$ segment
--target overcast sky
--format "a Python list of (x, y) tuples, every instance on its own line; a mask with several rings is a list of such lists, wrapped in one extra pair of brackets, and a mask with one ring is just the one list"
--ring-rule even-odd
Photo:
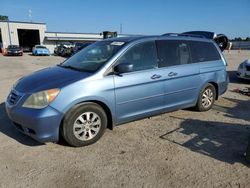
[(9, 20), (20, 21), (30, 21), (29, 10), (32, 10), (31, 19), (34, 22), (43, 22), (47, 24), (47, 31), (85, 32), (87, 33), (91, 32), (98, 33), (105, 30), (116, 31), (120, 32), (120, 24), (122, 24), (122, 32), (128, 34), (143, 34), (150, 35), (161, 34), (169, 32), (181, 32), (193, 30), (203, 30), (214, 31), (217, 33), (223, 33), (232, 38), (240, 36), (244, 38), (250, 35), (250, 0), (160, 0), (125, 0), (121, 1), (117, 0), (73, 0), (69, 1), (63, 0), (43, 0), (39, 1), (33, 0), (0, 0), (0, 14), (9, 16)]

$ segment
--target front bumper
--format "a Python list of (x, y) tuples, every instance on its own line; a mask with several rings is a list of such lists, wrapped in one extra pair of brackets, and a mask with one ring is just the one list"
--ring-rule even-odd
[(5, 104), (7, 114), (15, 126), (18, 130), (31, 137), (39, 142), (43, 143), (46, 142), (55, 142), (59, 140), (59, 129), (61, 121), (64, 115), (55, 109), (49, 106), (43, 109), (33, 109), (25, 108), (18, 106), (10, 106), (7, 101)]
[(17, 56), (22, 55), (22, 52), (7, 52), (7, 55), (9, 55), (12, 56), (10, 55)]
[(238, 71), (236, 74), (238, 78), (249, 80), (250, 80), (250, 71)]
[(49, 52), (45, 51), (37, 51), (33, 54), (38, 55), (48, 55), (46, 56), (50, 55)]

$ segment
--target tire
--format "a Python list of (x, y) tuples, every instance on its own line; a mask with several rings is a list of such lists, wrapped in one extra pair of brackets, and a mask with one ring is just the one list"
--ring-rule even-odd
[(200, 92), (198, 100), (195, 109), (196, 107), (196, 110), (201, 112), (203, 111), (207, 111), (211, 109), (214, 103), (216, 96), (216, 91), (215, 87), (211, 84), (207, 84), (205, 88)]
[(245, 158), (246, 156), (246, 160), (250, 165), (250, 136), (249, 136), (247, 149), (246, 150), (246, 155)]
[(89, 103), (84, 103), (76, 106), (69, 111), (65, 116), (61, 129), (61, 132), (62, 136), (69, 145), (76, 147), (86, 146), (94, 143), (99, 140), (104, 133), (106, 129), (107, 125), (107, 116), (105, 112), (102, 107), (95, 103), (93, 103), (87, 102)]

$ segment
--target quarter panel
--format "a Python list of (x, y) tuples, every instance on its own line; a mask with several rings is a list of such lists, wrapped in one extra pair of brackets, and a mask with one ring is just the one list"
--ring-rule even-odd
[(224, 64), (222, 60), (217, 60), (219, 61), (212, 61), (200, 63), (200, 76), (201, 74), (202, 85), (200, 86), (200, 90), (202, 90), (205, 85), (210, 82), (213, 82), (217, 84), (218, 86), (218, 93), (219, 95), (224, 93), (227, 89), (229, 80), (225, 65)]

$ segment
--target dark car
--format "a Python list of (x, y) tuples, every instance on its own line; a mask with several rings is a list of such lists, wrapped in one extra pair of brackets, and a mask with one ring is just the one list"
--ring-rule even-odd
[(215, 32), (203, 31), (191, 31), (182, 33), (182, 34), (186, 35), (184, 34), (191, 35), (198, 35), (208, 39), (211, 39), (215, 41), (221, 50), (222, 51), (223, 51), (227, 48), (229, 40), (228, 40), (227, 36), (226, 36), (223, 34), (216, 34)]
[(73, 53), (73, 47), (63, 47), (61, 52), (61, 56), (64, 57), (68, 57), (72, 55)]
[(60, 44), (59, 44), (55, 47), (54, 52), (55, 55), (61, 55), (59, 56), (65, 55), (62, 53), (65, 53), (65, 50), (63, 50), (67, 48), (70, 49), (75, 46), (71, 43), (69, 42), (65, 42)]
[(33, 49), (29, 46), (22, 46), (23, 52), (31, 52), (32, 50)]
[(23, 52), (22, 48), (21, 48), (17, 45), (10, 45), (7, 47), (7, 51), (6, 55), (13, 55), (22, 56), (23, 54)]
[(91, 44), (93, 44), (91, 42), (83, 43), (77, 42), (79, 43), (75, 43), (75, 47), (73, 48), (73, 52), (74, 54), (86, 47)]

